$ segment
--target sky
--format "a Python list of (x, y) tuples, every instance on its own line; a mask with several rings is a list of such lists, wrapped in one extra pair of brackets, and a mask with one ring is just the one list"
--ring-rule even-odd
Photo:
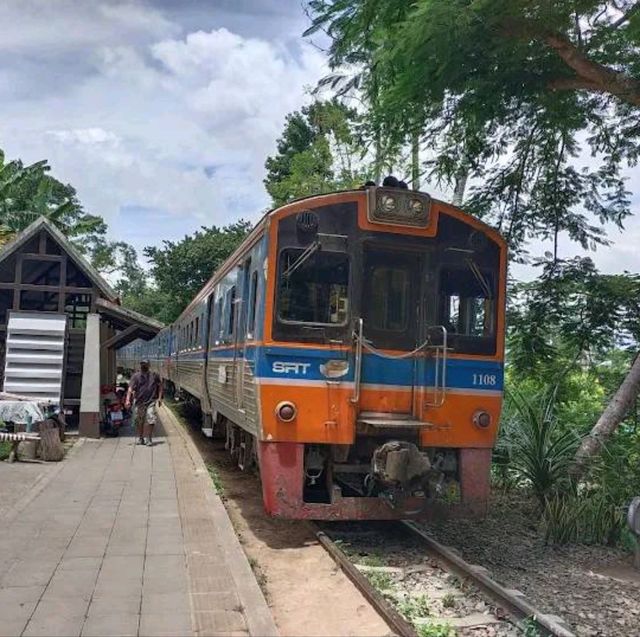
[[(105, 217), (112, 237), (128, 241), (138, 249), (183, 237), (204, 225), (224, 225), (240, 218), (256, 221), (270, 202), (263, 185), (265, 158), (274, 151), (286, 114), (310, 102), (309, 92), (328, 70), (323, 52), (300, 36), (309, 23), (299, 0), (39, 0), (0, 0), (0, 146), (10, 158), (19, 158), (28, 163), (48, 158), (54, 176), (73, 185), (87, 211)], [(599, 250), (594, 260), (605, 272), (640, 271), (640, 214), (636, 214), (623, 233), (610, 229), (614, 247)], [(629, 173), (635, 213), (640, 213), (640, 176)], [(439, 197), (449, 197), (426, 184), (424, 189)], [(563, 244), (565, 255), (576, 254), (576, 247)]]
[(25, 163), (48, 158), (54, 176), (73, 185), (87, 211), (104, 216), (113, 235), (139, 247), (181, 237), (202, 225), (225, 224), (242, 217), (255, 220), (270, 202), (262, 184), (265, 159), (273, 150), (287, 114), (309, 101), (308, 93), (327, 71), (323, 54), (300, 37), (307, 23), (299, 0), (160, 0), (152, 1), (59, 0), (0, 0), (0, 146), (9, 158), (21, 158)]

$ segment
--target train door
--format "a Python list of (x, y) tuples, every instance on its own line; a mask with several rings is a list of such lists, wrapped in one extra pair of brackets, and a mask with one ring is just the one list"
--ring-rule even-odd
[(210, 392), (209, 381), (210, 338), (211, 328), (211, 321), (213, 306), (214, 293), (212, 292), (206, 298), (204, 305), (204, 310), (201, 315), (200, 324), (200, 344), (203, 349), (202, 380), (202, 384), (204, 408), (203, 411), (206, 413), (213, 411), (213, 403)]
[(404, 251), (373, 245), (364, 245), (364, 264), (363, 295), (361, 304), (363, 325), (363, 342), (360, 383), (364, 393), (360, 407), (367, 412), (401, 414), (406, 417), (417, 417), (414, 406), (416, 381), (420, 372), (418, 359), (413, 353), (424, 338), (424, 308), (421, 300), (424, 296), (422, 289), (425, 255), (419, 252)]
[(242, 267), (242, 275), (239, 284), (240, 292), (237, 316), (236, 345), (236, 359), (235, 363), (236, 377), (236, 404), (238, 409), (244, 410), (244, 387), (246, 371), (246, 352), (248, 325), (248, 315), (250, 288), (251, 258), (247, 258)]

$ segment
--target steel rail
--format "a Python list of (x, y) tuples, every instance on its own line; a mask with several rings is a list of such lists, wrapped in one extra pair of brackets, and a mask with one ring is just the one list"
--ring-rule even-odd
[(352, 582), (392, 629), (401, 637), (418, 637), (418, 634), (412, 624), (405, 620), (385, 598), (372, 586), (368, 580), (356, 567), (342, 550), (322, 531), (316, 531), (316, 538)]
[(556, 637), (575, 637), (574, 633), (569, 630), (559, 617), (545, 613), (528, 602), (520, 592), (511, 589), (507, 589), (487, 575), (486, 569), (470, 564), (450, 549), (436, 541), (414, 523), (409, 521), (399, 522), (413, 534), (417, 536), (443, 564), (444, 568), (462, 577), (470, 579), (483, 593), (496, 602), (518, 623), (528, 619), (533, 621), (547, 633)]
[[(576, 637), (559, 618), (543, 612), (528, 602), (521, 593), (504, 587), (487, 575), (485, 569), (468, 563), (450, 549), (439, 543), (412, 522), (401, 521), (403, 528), (419, 538), (445, 570), (471, 582), (488, 598), (499, 605), (517, 626), (526, 620), (533, 621), (543, 633), (555, 637)], [(316, 536), (319, 542), (386, 622), (400, 637), (417, 637), (417, 632), (413, 625), (402, 617), (389, 601), (373, 587), (369, 581), (325, 532), (316, 529)]]

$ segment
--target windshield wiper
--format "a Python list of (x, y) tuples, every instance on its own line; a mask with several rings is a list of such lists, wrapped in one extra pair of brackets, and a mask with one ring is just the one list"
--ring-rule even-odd
[(484, 293), (486, 298), (491, 299), (493, 298), (491, 288), (489, 283), (473, 259), (467, 259), (467, 263), (472, 272), (480, 285)]
[(320, 248), (320, 243), (317, 239), (316, 241), (306, 248), (300, 255), (283, 273), (283, 278), (288, 279), (295, 272), (315, 254)]
[(347, 236), (335, 234), (318, 233), (318, 238), (300, 254), (300, 256), (284, 271), (282, 276), (287, 279), (303, 265), (319, 250), (324, 249), (330, 252), (346, 252), (346, 248)]

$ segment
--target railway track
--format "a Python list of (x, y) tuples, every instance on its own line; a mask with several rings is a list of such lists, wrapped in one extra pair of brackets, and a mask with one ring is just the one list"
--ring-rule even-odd
[(525, 634), (529, 637), (547, 635), (558, 637), (573, 637), (573, 633), (558, 617), (543, 613), (528, 601), (520, 592), (508, 589), (492, 579), (486, 569), (468, 563), (452, 550), (440, 544), (411, 521), (381, 524), (335, 523), (316, 527), (318, 540), (384, 619), (393, 631), (402, 637), (448, 637), (453, 634), (462, 635), (508, 637)]

